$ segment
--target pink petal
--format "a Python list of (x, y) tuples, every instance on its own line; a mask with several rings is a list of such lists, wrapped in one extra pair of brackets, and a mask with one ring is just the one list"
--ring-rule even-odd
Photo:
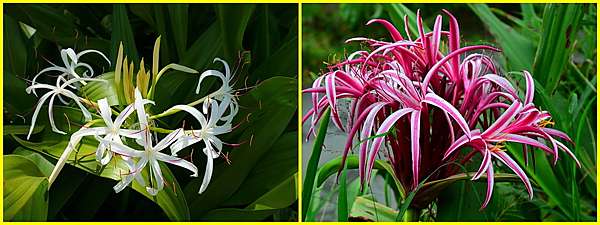
[(526, 188), (530, 198), (531, 200), (533, 197), (533, 190), (530, 182), (526, 174), (511, 157), (506, 153), (502, 151), (496, 151), (491, 153), (500, 160), (510, 168), (520, 178), (525, 185)]
[(457, 123), (468, 137), (470, 137), (470, 131), (469, 127), (467, 123), (463, 117), (454, 106), (453, 106), (445, 100), (442, 98), (433, 93), (428, 93), (423, 100), (423, 102), (425, 102), (435, 106), (441, 109), (450, 115)]
[(388, 31), (392, 37), (394, 41), (395, 42), (403, 40), (402, 36), (394, 26), (394, 25), (387, 21), (382, 19), (373, 19), (369, 21), (368, 21), (366, 25), (369, 25), (373, 23), (379, 23), (383, 25)]
[(489, 127), (486, 131), (484, 131), (482, 135), (484, 138), (487, 137), (492, 136), (500, 132), (505, 128), (508, 126), (511, 121), (519, 111), (521, 107), (521, 103), (517, 101), (516, 101)]

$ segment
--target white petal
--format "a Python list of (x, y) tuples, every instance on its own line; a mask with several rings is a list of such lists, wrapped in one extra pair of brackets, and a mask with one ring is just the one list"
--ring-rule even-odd
[(41, 108), (41, 107), (49, 96), (53, 94), (52, 92), (47, 92), (49, 93), (44, 94), (39, 100), (33, 115), (32, 118), (32, 120), (29, 132), (27, 136), (27, 139), (28, 141), (35, 125), (35, 123), (37, 119), (37, 117)]
[(153, 196), (157, 194), (164, 188), (164, 179), (162, 175), (162, 170), (161, 172), (160, 166), (157, 160), (151, 160), (150, 162), (149, 160), (151, 170), (153, 171), (152, 175), (153, 175), (155, 182), (157, 186), (156, 188), (148, 187), (146, 187), (146, 189), (149, 194)]
[(132, 104), (130, 104), (120, 113), (114, 121), (114, 126), (117, 127), (121, 127), (121, 126), (126, 119), (134, 112), (134, 105)]
[(101, 117), (102, 117), (107, 127), (113, 127), (113, 122), (111, 116), (111, 110), (106, 97), (102, 99), (98, 100), (98, 103), (97, 101), (99, 108)]
[(143, 151), (136, 150), (122, 144), (117, 143), (113, 141), (104, 139), (99, 137), (100, 136), (96, 136), (96, 138), (99, 142), (103, 143), (108, 146), (110, 146), (110, 150), (118, 154), (123, 155), (130, 157), (142, 157), (146, 153)]
[(190, 136), (185, 136), (178, 137), (180, 138), (170, 146), (171, 150), (171, 155), (175, 156), (179, 151), (200, 141), (202, 140), (196, 137)]
[(84, 55), (84, 54), (91, 53), (96, 53), (103, 57), (108, 63), (110, 66), (111, 64), (111, 63), (109, 59), (101, 52), (97, 50), (89, 49), (91, 50), (87, 50), (81, 51), (81, 52), (77, 54), (77, 58), (78, 58)]
[(182, 136), (183, 134), (183, 129), (181, 128), (178, 129), (172, 132), (166, 136), (159, 142), (154, 146), (154, 148), (156, 151), (160, 151), (166, 148), (174, 142), (178, 140), (178, 138)]
[(187, 112), (193, 116), (200, 124), (202, 127), (206, 127), (207, 125), (207, 121), (204, 115), (199, 111), (195, 108), (187, 105), (175, 105), (168, 110), (166, 111), (175, 110), (173, 109), (181, 110)]
[(213, 168), (213, 158), (211, 157), (207, 157), (207, 161), (206, 168), (203, 180), (203, 183), (202, 183), (198, 193), (201, 194), (205, 191), (207, 187), (210, 182), (212, 174)]
[(166, 154), (158, 152), (155, 156), (158, 160), (174, 165), (187, 169), (193, 172), (192, 177), (197, 177), (198, 175), (198, 170), (196, 166), (190, 162), (186, 160), (172, 156), (170, 156)]
[(50, 97), (49, 103), (48, 110), (49, 121), (53, 132), (60, 134), (67, 134), (56, 127), (53, 115), (53, 108), (54, 100), (56, 96), (56, 93)]
[(225, 85), (229, 82), (228, 81), (224, 74), (219, 71), (215, 70), (206, 70), (208, 71), (204, 71), (200, 76), (198, 84), (196, 90), (196, 94), (199, 94), (201, 85), (203, 80), (207, 77), (211, 76), (215, 76), (221, 79), (222, 81), (222, 85), (220, 89), (219, 87), (219, 90)]

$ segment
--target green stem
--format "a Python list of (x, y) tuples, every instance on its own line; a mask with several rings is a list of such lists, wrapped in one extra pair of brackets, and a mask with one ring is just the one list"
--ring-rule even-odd
[(404, 216), (403, 220), (406, 222), (418, 222), (419, 220), (419, 210), (415, 209), (416, 208), (409, 207), (405, 213)]

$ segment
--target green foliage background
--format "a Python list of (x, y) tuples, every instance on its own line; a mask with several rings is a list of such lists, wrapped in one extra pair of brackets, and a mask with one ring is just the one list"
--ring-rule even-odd
[[(403, 15), (413, 16), (410, 23), (414, 23), (414, 13), (420, 8), (425, 25), (432, 26), (436, 15), (441, 14), (441, 9), (446, 9), (455, 15), (459, 22), (461, 34), (461, 45), (485, 44), (499, 47), (504, 51), (494, 56), (508, 79), (524, 88), (522, 78), (508, 71), (530, 70), (536, 81), (536, 105), (552, 114), (557, 129), (565, 131), (576, 143), (569, 146), (583, 163), (582, 168), (576, 168), (572, 160), (562, 156), (556, 167), (541, 153), (528, 156), (533, 162), (525, 165), (520, 145), (507, 146), (510, 152), (525, 170), (534, 184), (535, 196), (532, 202), (528, 200), (521, 182), (496, 182), (492, 201), (484, 211), (479, 210), (485, 191), (485, 184), (456, 178), (441, 182), (437, 201), (421, 212), (399, 213), (400, 206), (408, 206), (404, 197), (393, 191), (396, 184), (386, 169), (384, 161), (377, 162), (382, 166), (376, 166), (384, 183), (382, 190), (371, 190), (364, 193), (357, 193), (358, 183), (354, 176), (348, 176), (348, 180), (335, 183), (335, 170), (341, 166), (339, 158), (323, 162), (320, 153), (313, 152), (308, 162), (308, 169), (303, 172), (306, 176), (303, 192), (304, 220), (309, 221), (363, 219), (379, 221), (414, 220), (427, 221), (596, 221), (597, 215), (597, 145), (597, 62), (596, 4), (325, 4), (303, 4), (303, 87), (309, 87), (313, 80), (328, 64), (337, 62), (350, 53), (363, 47), (357, 44), (347, 45), (343, 41), (353, 37), (367, 37), (389, 41), (387, 31), (380, 25), (365, 26), (366, 22), (374, 18), (382, 18), (392, 22), (404, 34)], [(318, 138), (312, 151), (324, 151), (322, 147), (323, 140)], [(384, 199), (373, 198), (372, 192), (385, 192)], [(319, 134), (327, 132), (327, 125), (322, 125)], [(469, 171), (477, 170), (471, 165), (465, 165)], [(496, 169), (497, 173), (510, 172), (504, 169)], [(341, 153), (341, 149), (327, 149), (332, 151)], [(346, 171), (354, 169), (350, 162)], [(444, 17), (444, 29), (449, 21)]]
[[(296, 174), (297, 170), (297, 78), (298, 20), (296, 4), (15, 4), (4, 4), (4, 23), (4, 121), (4, 221), (78, 220), (113, 221), (117, 220), (140, 221), (173, 220), (228, 221), (297, 220)], [(150, 65), (154, 40), (161, 35), (160, 68), (173, 62), (201, 71), (209, 69), (222, 69), (220, 65), (212, 62), (215, 57), (225, 58), (236, 71), (234, 88), (240, 89), (240, 112), (233, 123), (241, 125), (222, 139), (228, 143), (242, 143), (239, 147), (224, 146), (231, 163), (222, 158), (217, 159), (211, 183), (204, 194), (197, 194), (202, 178), (190, 178), (187, 171), (162, 164), (169, 185), (158, 195), (150, 198), (138, 184), (115, 195), (112, 188), (119, 176), (116, 171), (119, 165), (108, 164), (106, 168), (98, 168), (93, 159), (81, 156), (95, 151), (96, 140), (88, 139), (68, 163), (76, 166), (66, 166), (48, 192), (47, 176), (66, 145), (71, 132), (77, 131), (82, 121), (81, 114), (69, 106), (56, 106), (54, 115), (60, 130), (69, 131), (67, 136), (51, 133), (43, 107), (32, 140), (24, 140), (36, 100), (34, 96), (25, 94), (26, 83), (40, 70), (51, 65), (46, 61), (60, 63), (60, 49), (71, 47), (76, 50), (97, 49), (107, 54), (112, 62), (110, 67), (98, 56), (85, 56), (83, 60), (90, 63), (98, 74), (114, 70), (116, 54), (119, 42), (123, 42), (126, 56), (135, 62), (138, 69), (141, 58), (146, 59), (146, 69)], [(217, 88), (218, 82), (211, 81), (214, 87), (203, 89), (199, 96), (194, 93), (198, 76), (179, 72), (170, 72), (159, 81), (155, 100), (158, 104), (150, 110), (156, 114), (176, 104), (186, 104)], [(99, 88), (82, 94), (93, 100), (116, 94), (111, 88)], [(162, 125), (171, 128), (184, 120), (193, 121), (182, 114), (162, 119)], [(205, 160), (202, 154), (193, 154), (193, 160), (203, 175)], [(111, 74), (107, 73), (101, 77), (111, 80)], [(51, 81), (53, 77), (43, 77), (41, 81)]]

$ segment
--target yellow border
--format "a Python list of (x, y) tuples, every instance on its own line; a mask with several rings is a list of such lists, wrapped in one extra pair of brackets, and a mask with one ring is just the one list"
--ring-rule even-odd
[(303, 115), (302, 106), (302, 18), (302, 4), (298, 3), (298, 40), (298, 94), (297, 98), (298, 106), (297, 108), (298, 112), (298, 138), (297, 142), (298, 146), (297, 150), (298, 152), (298, 190), (297, 194), (298, 198), (298, 221), (300, 221), (302, 217), (302, 185), (303, 181), (302, 170), (302, 152), (303, 154), (302, 147), (303, 137), (302, 130), (302, 119)]

